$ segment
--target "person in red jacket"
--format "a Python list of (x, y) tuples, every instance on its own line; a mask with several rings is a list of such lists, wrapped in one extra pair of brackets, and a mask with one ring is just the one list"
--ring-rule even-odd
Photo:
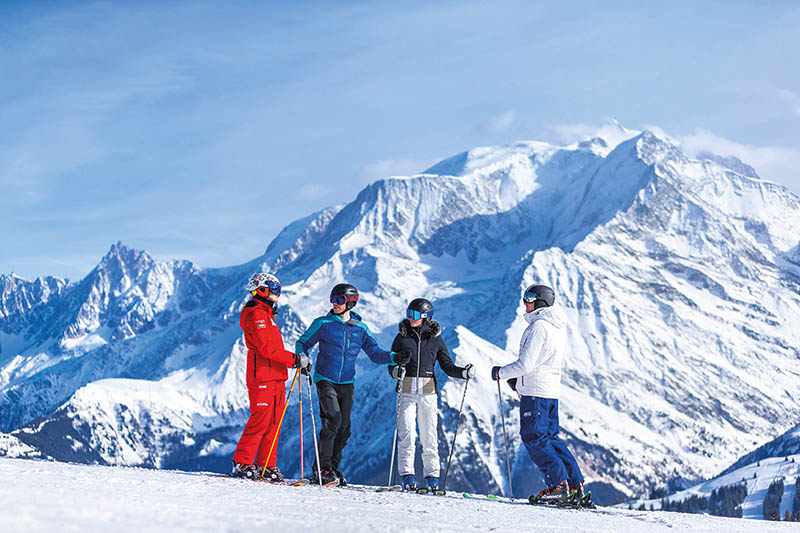
[(305, 372), (310, 364), (306, 355), (299, 356), (284, 349), (284, 345), (280, 331), (275, 321), (277, 302), (281, 292), (280, 282), (273, 274), (257, 273), (251, 277), (246, 288), (253, 296), (245, 305), (240, 316), (240, 325), (243, 331), (247, 349), (247, 374), (246, 378), (250, 407), (250, 416), (234, 454), (231, 476), (257, 480), (266, 466), (264, 478), (270, 481), (282, 481), (283, 477), (276, 466), (277, 440), (269, 458), (270, 449), (279, 429), (278, 424), (285, 405), (285, 385), (288, 375), (287, 368), (299, 368)]

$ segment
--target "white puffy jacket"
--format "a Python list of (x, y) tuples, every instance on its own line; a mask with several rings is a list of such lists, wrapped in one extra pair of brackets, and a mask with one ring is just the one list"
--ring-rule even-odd
[(518, 360), (501, 368), (498, 374), (502, 380), (517, 377), (517, 391), (521, 395), (555, 399), (559, 398), (562, 363), (567, 339), (565, 318), (562, 311), (557, 307), (544, 307), (523, 315), (529, 324), (522, 335)]

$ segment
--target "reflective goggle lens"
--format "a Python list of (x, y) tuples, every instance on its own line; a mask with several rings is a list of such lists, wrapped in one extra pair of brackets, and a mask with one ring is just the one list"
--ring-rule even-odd
[(268, 285), (270, 292), (274, 294), (279, 296), (281, 293), (281, 285), (278, 283), (273, 282), (269, 282)]
[(335, 295), (330, 298), (330, 303), (337, 305), (342, 305), (348, 302), (358, 302), (358, 296), (353, 296), (339, 295)]
[(526, 303), (532, 303), (537, 299), (538, 295), (536, 292), (532, 291), (526, 291), (523, 297), (523, 301)]
[(407, 309), (407, 318), (414, 320), (418, 320), (424, 318), (429, 318), (433, 316), (433, 312), (423, 313), (417, 310)]

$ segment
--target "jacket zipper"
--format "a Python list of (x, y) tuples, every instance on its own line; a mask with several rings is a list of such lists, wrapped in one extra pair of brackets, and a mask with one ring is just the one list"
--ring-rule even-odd
[(344, 333), (343, 346), (342, 362), (341, 363), (338, 381), (341, 382), (342, 378), (342, 374), (345, 361), (345, 357), (346, 355), (349, 342), (348, 341), (347, 325), (343, 322)]

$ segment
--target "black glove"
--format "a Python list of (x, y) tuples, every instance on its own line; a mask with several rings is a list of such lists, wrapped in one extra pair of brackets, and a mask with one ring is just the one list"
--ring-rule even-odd
[(398, 352), (394, 354), (394, 362), (398, 365), (404, 365), (408, 363), (411, 359), (411, 353), (405, 349), (404, 351)]
[(492, 380), (498, 380), (500, 379), (499, 374), (500, 366), (494, 366), (491, 371), (491, 374)]
[(515, 392), (517, 392), (517, 387), (516, 389), (517, 383), (517, 379), (516, 377), (507, 380), (507, 383), (511, 389)]
[(301, 374), (306, 375), (310, 375), (311, 373), (312, 367), (312, 363), (309, 361), (308, 365), (305, 367), (301, 369)]
[(462, 370), (462, 379), (470, 379), (474, 378), (476, 374), (476, 370), (474, 366), (471, 364), (467, 364)]
[(303, 354), (295, 354), (295, 361), (291, 368), (297, 368), (304, 369), (310, 365), (310, 361), (307, 355)]

